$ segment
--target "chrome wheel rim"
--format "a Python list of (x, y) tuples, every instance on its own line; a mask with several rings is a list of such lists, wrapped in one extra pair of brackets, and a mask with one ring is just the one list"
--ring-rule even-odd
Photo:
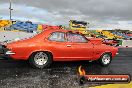
[(39, 52), (35, 55), (34, 59), (35, 63), (39, 65), (43, 65), (47, 63), (48, 59), (48, 56), (43, 52)]
[(107, 54), (102, 57), (102, 62), (106, 65), (110, 63), (111, 59), (110, 55)]

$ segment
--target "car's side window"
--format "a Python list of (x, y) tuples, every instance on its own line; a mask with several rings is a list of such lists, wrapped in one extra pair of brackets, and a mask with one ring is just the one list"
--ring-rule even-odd
[(65, 33), (61, 32), (55, 32), (51, 34), (49, 38), (50, 42), (51, 41), (64, 42), (65, 40)]
[(86, 43), (87, 41), (87, 39), (83, 36), (79, 34), (75, 33), (68, 33), (66, 34), (67, 38), (67, 42), (71, 42), (80, 43)]

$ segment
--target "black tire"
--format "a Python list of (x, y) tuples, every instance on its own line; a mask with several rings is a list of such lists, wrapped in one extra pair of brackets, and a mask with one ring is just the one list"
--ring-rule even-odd
[[(35, 68), (39, 68), (40, 69), (49, 67), (51, 64), (52, 63), (52, 55), (50, 53), (45, 53), (45, 52), (36, 52), (31, 55), (29, 59), (29, 63), (30, 63), (30, 65)], [(46, 56), (43, 58), (42, 55), (41, 55), (37, 58), (37, 55), (40, 54), (40, 53), (43, 54), (43, 56)], [(40, 62), (37, 62), (37, 60)], [(46, 61), (44, 62), (44, 60)], [(39, 60), (38, 59), (39, 58)], [(45, 59), (46, 59), (46, 60)]]
[[(112, 59), (112, 57), (110, 53), (105, 53), (100, 57), (99, 62), (101, 66), (107, 66), (111, 63)], [(105, 57), (106, 57), (106, 58), (105, 59)], [(107, 60), (106, 61), (106, 59), (107, 59)]]

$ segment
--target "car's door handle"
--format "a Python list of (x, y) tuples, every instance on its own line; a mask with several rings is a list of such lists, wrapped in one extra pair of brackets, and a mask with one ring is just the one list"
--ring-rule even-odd
[(67, 47), (71, 47), (71, 45), (67, 45)]

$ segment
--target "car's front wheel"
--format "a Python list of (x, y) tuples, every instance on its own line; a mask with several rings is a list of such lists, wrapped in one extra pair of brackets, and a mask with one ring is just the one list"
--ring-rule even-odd
[(29, 61), (29, 62), (31, 65), (32, 66), (36, 68), (42, 68), (49, 67), (52, 62), (52, 58), (50, 54), (49, 53), (41, 52), (35, 52), (37, 53), (33, 53), (30, 58)]
[(100, 57), (99, 62), (102, 66), (107, 66), (111, 63), (112, 59), (111, 54), (107, 53), (104, 54)]

